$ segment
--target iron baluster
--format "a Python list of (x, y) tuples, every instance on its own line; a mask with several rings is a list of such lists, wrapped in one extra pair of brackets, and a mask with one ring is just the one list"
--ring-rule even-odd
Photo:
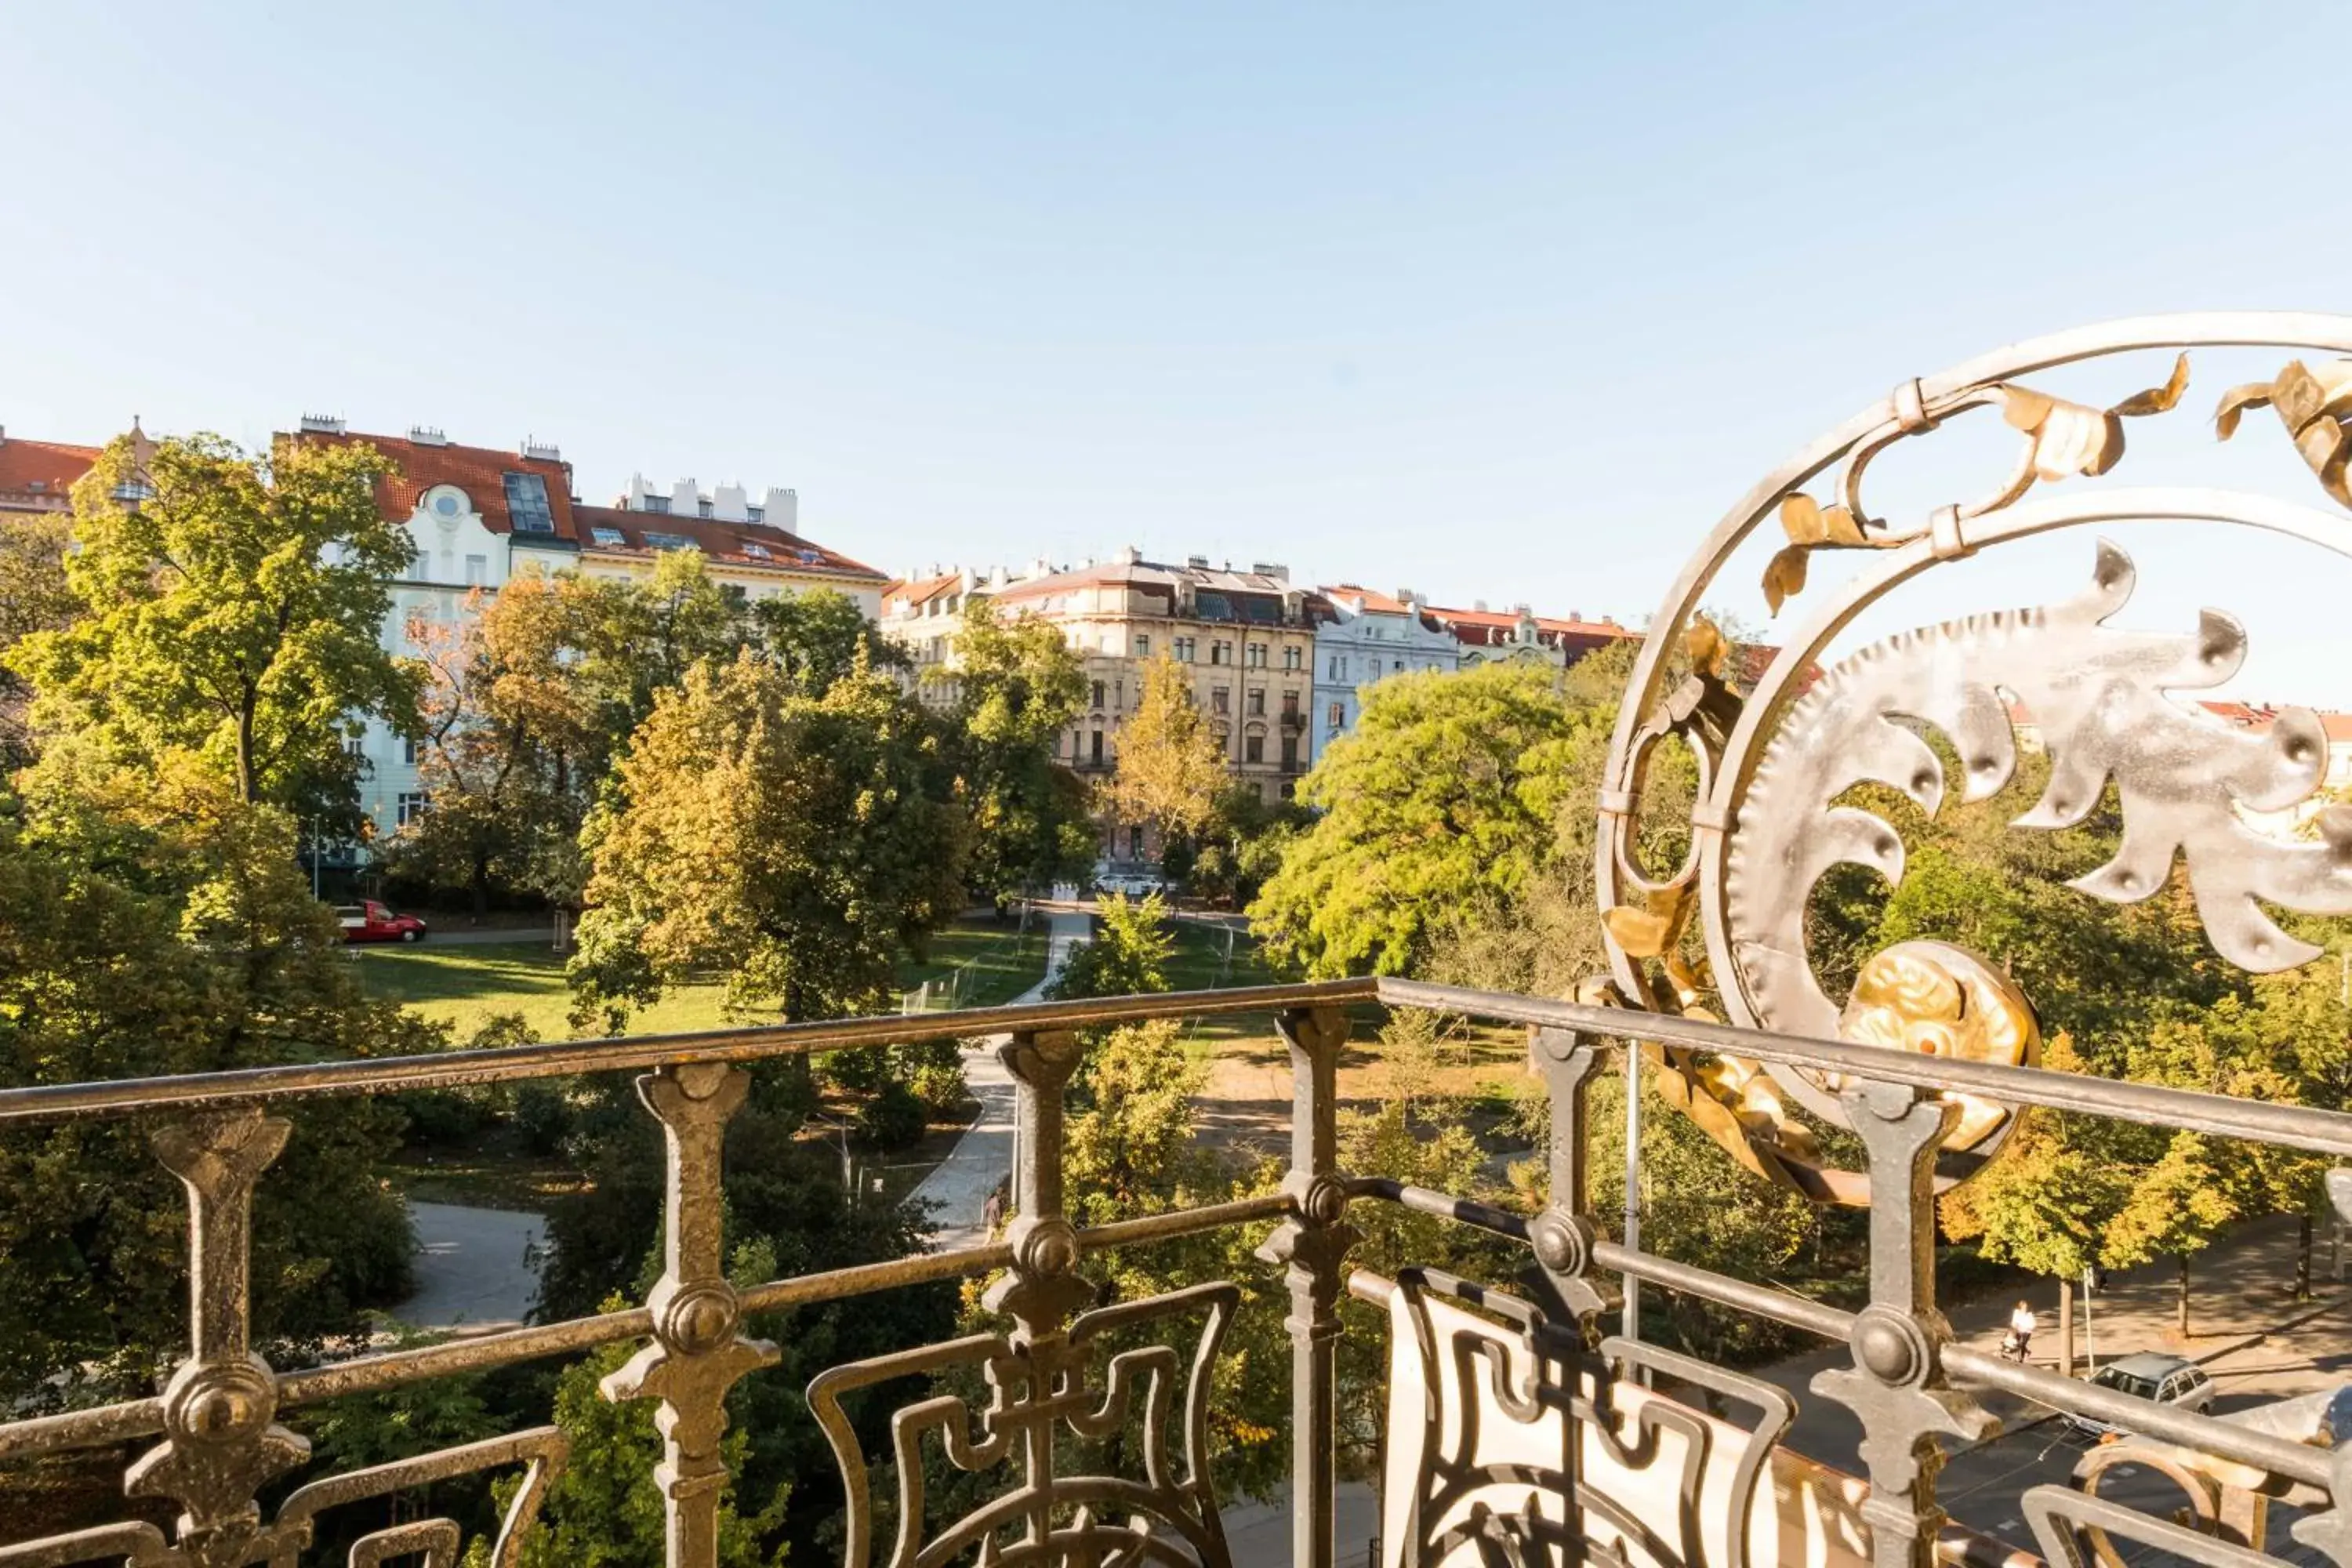
[(1849, 1337), (1853, 1368), (1826, 1371), (1812, 1379), (1812, 1391), (1853, 1408), (1865, 1430), (1859, 1448), (1872, 1488), (1860, 1513), (1871, 1528), (1874, 1568), (1934, 1568), (1936, 1542), (1944, 1517), (1935, 1500), (1935, 1475), (1942, 1458), (1936, 1434), (1981, 1438), (1998, 1424), (1968, 1396), (1946, 1386), (1939, 1358), (1950, 1329), (1933, 1304), (1934, 1167), (1943, 1140), (1958, 1118), (1959, 1106), (1907, 1086), (1862, 1082), (1842, 1093), (1846, 1116), (1865, 1147), (1870, 1187), (1870, 1303), (1855, 1319)]
[(1257, 1254), (1265, 1261), (1284, 1264), (1292, 1304), (1285, 1325), (1293, 1342), (1292, 1443), (1292, 1562), (1296, 1568), (1333, 1568), (1335, 1534), (1336, 1348), (1342, 1326), (1338, 1309), (1345, 1258), (1359, 1236), (1344, 1220), (1349, 1194), (1337, 1169), (1336, 1068), (1350, 1023), (1339, 1007), (1319, 1007), (1285, 1013), (1277, 1022), (1292, 1063), (1294, 1088), (1291, 1166), (1282, 1186), (1294, 1208)]
[(636, 1080), (640, 1098), (663, 1125), (666, 1143), (665, 1271), (647, 1297), (655, 1340), (602, 1382), (601, 1391), (608, 1400), (660, 1399), (656, 1419), (665, 1441), (665, 1458), (655, 1472), (666, 1505), (666, 1561), (671, 1568), (716, 1568), (719, 1504), (730, 1475), (720, 1451), (727, 1393), (740, 1377), (780, 1358), (775, 1345), (740, 1336), (740, 1301), (723, 1271), (722, 1153), (725, 1127), (750, 1090), (750, 1074), (725, 1063), (688, 1062), (667, 1066)]
[(151, 1142), (160, 1161), (183, 1182), (188, 1194), (191, 1355), (168, 1380), (161, 1403), (165, 1440), (133, 1462), (124, 1479), (128, 1495), (173, 1499), (184, 1509), (177, 1522), (178, 1544), (194, 1568), (225, 1568), (246, 1562), (261, 1532), (256, 1491), (309, 1458), (309, 1442), (273, 1421), (278, 1394), (270, 1366), (250, 1349), (250, 1224), (253, 1193), (259, 1174), (281, 1152), (291, 1129), (289, 1121), (246, 1110), (207, 1113), (157, 1130)]

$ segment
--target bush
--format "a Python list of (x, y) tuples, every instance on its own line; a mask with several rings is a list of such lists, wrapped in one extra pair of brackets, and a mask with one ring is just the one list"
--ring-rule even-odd
[(513, 1094), (512, 1121), (527, 1152), (535, 1156), (547, 1156), (558, 1152), (571, 1126), (571, 1107), (562, 1091), (554, 1084), (540, 1080), (527, 1080), (518, 1085)]
[(920, 1139), (928, 1125), (928, 1114), (924, 1103), (908, 1086), (890, 1080), (864, 1103), (857, 1113), (857, 1130), (861, 1138), (873, 1147), (885, 1151), (904, 1148)]
[(407, 1120), (403, 1141), (409, 1146), (445, 1146), (462, 1142), (483, 1131), (494, 1120), (491, 1107), (481, 1096), (463, 1089), (419, 1089), (402, 1092), (391, 1098)]
[(908, 1089), (928, 1112), (936, 1115), (951, 1113), (971, 1097), (961, 1065), (940, 1066), (925, 1065), (915, 1069), (908, 1081)]

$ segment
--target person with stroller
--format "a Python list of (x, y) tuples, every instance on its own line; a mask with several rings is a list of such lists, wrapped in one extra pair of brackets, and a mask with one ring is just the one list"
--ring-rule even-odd
[(2026, 1361), (2031, 1338), (2037, 1325), (2036, 1316), (2026, 1301), (2020, 1300), (2009, 1319), (2008, 1328), (2001, 1345), (2001, 1354), (2021, 1364)]

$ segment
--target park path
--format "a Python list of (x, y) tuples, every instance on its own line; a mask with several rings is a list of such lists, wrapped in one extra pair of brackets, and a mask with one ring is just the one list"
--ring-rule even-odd
[[(1000, 1033), (967, 1044), (961, 1058), (967, 1086), (981, 1106), (979, 1114), (945, 1160), (927, 1175), (911, 1195), (929, 1206), (937, 1248), (948, 1250), (982, 1245), (988, 1239), (984, 1214), (987, 1197), (1011, 1173), (1013, 1155), (1014, 1086), (997, 1052), (1011, 1037)], [(1092, 915), (1086, 910), (1055, 910), (1049, 916), (1047, 960), (1044, 979), (1013, 1001), (1017, 1004), (1041, 1000), (1045, 986), (1060, 973), (1072, 948), (1091, 935)]]
[(531, 1213), (411, 1201), (409, 1207), (417, 1237), (415, 1293), (392, 1310), (394, 1318), (415, 1328), (473, 1331), (520, 1325), (536, 1300), (538, 1260), (546, 1244), (544, 1217)]

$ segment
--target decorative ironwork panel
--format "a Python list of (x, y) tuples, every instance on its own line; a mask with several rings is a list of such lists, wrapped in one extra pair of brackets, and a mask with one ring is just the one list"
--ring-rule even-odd
[[(977, 1410), (960, 1394), (940, 1394), (895, 1411), (891, 1424), (897, 1534), (887, 1568), (933, 1568), (976, 1550), (980, 1563), (1019, 1568), (1038, 1564), (1182, 1563), (1196, 1568), (1228, 1568), (1229, 1560), (1208, 1465), (1208, 1394), (1215, 1358), (1240, 1297), (1234, 1285), (1217, 1281), (1079, 1314), (1063, 1334), (1042, 1337), (983, 1334), (856, 1363), (823, 1373), (809, 1385), (808, 1401), (842, 1468), (849, 1500), (845, 1568), (869, 1568), (877, 1509), (870, 1473), (842, 1400), (846, 1394), (903, 1377), (977, 1371), (988, 1394)], [(927, 1462), (934, 1451), (960, 1473), (986, 1474), (1009, 1467), (1018, 1477), (1003, 1493), (934, 1529), (927, 1517)], [(1126, 1432), (1138, 1437), (1131, 1475), (1066, 1473), (1057, 1449), (1064, 1439), (1106, 1439)], [(1118, 1348), (1129, 1331), (1196, 1319), (1202, 1325), (1188, 1355), (1168, 1342)]]
[[(1388, 1297), (1391, 1334), (1382, 1548), (1384, 1568), (1432, 1568), (1447, 1562), (1555, 1565), (1591, 1561), (1612, 1568), (1743, 1568), (1777, 1562), (1779, 1524), (1767, 1479), (1776, 1445), (1794, 1416), (1795, 1402), (1777, 1387), (1638, 1342), (1611, 1337), (1588, 1352), (1577, 1330), (1551, 1322), (1530, 1303), (1429, 1269), (1403, 1269)], [(1636, 1375), (1664, 1374), (1754, 1414), (1744, 1426), (1643, 1388)]]

